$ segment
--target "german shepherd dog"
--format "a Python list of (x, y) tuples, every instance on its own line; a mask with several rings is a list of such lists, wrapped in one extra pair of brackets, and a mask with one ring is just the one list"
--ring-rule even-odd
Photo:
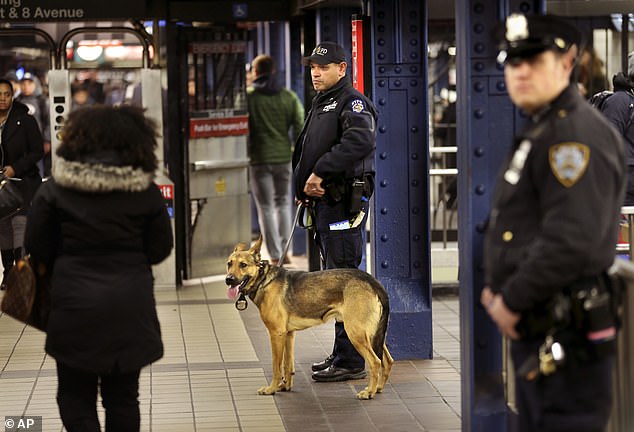
[(334, 319), (343, 323), (350, 340), (369, 366), (370, 373), (368, 386), (357, 394), (358, 399), (370, 399), (382, 391), (387, 381), (394, 361), (385, 344), (389, 313), (389, 301), (385, 289), (377, 280), (367, 273), (357, 269), (336, 269), (314, 272), (290, 271), (261, 260), (260, 251), (262, 240), (261, 236), (250, 249), (243, 242), (237, 245), (227, 261), (227, 273), (225, 282), (229, 286), (228, 295), (234, 299), (240, 292), (250, 298), (257, 307), (270, 336), (273, 376), (270, 385), (260, 388), (257, 394), (270, 396), (278, 391), (290, 391), (293, 385), (294, 363), (294, 341), (295, 331), (312, 327)]

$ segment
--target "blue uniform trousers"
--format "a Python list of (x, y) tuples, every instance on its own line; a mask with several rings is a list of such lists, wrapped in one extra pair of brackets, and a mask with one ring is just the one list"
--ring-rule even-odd
[[(519, 432), (604, 432), (610, 414), (612, 398), (612, 372), (614, 360), (612, 356), (603, 359), (584, 362), (571, 358), (572, 353), (567, 353), (568, 361), (553, 374), (548, 376), (541, 376), (531, 382), (516, 375), (516, 399), (519, 416)], [(514, 341), (511, 348), (512, 357), (516, 371), (529, 357), (537, 355), (541, 341), (532, 342)]]
[[(365, 246), (363, 233), (368, 212), (368, 201), (363, 201), (362, 206), (363, 215), (362, 222), (354, 228), (346, 227), (346, 221), (351, 224), (351, 216), (347, 210), (347, 204), (345, 200), (335, 204), (330, 204), (325, 201), (319, 201), (315, 208), (315, 224), (322, 257), (326, 269), (343, 268), (358, 268), (361, 263)], [(335, 326), (335, 340), (333, 350), (333, 365), (349, 369), (364, 368), (364, 359), (356, 350), (350, 341), (344, 328), (344, 324), (337, 322)]]

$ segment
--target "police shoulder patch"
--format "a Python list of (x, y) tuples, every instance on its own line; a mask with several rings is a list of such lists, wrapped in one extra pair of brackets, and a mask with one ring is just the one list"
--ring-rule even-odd
[(364, 104), (362, 100), (360, 99), (354, 99), (351, 104), (351, 108), (354, 112), (359, 113), (363, 111), (364, 111)]
[(566, 142), (552, 145), (549, 150), (549, 162), (551, 170), (559, 182), (566, 187), (571, 187), (582, 177), (586, 170), (590, 159), (590, 151), (589, 147), (583, 144), (575, 142)]

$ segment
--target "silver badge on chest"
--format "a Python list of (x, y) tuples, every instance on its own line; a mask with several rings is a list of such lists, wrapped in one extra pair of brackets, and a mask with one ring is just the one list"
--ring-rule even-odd
[(504, 178), (509, 184), (513, 185), (517, 184), (521, 176), (521, 172), (525, 164), (528, 155), (531, 149), (532, 145), (529, 140), (525, 139), (520, 144), (513, 155), (510, 164), (508, 168), (504, 174)]

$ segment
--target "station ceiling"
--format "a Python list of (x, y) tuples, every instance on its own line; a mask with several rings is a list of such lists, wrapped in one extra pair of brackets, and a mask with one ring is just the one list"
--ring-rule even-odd
[[(634, 0), (546, 0), (546, 11), (555, 15), (583, 17), (584, 16), (603, 16), (613, 14), (634, 13)], [(430, 19), (452, 19), (455, 15), (455, 2), (446, 0), (428, 0), (428, 12)]]

